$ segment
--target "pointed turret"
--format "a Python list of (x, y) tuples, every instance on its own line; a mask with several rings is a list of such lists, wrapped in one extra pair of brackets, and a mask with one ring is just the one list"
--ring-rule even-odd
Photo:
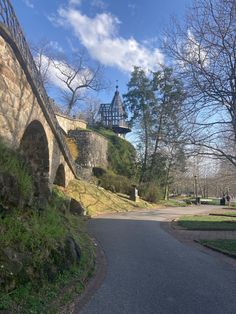
[(111, 104), (101, 104), (99, 112), (101, 115), (101, 121), (104, 126), (112, 128), (112, 129), (116, 134), (120, 136), (123, 136), (127, 133), (132, 131), (131, 130), (128, 126), (125, 120), (127, 115), (126, 114), (122, 100), (119, 93), (118, 86), (116, 86), (116, 90), (113, 98)]

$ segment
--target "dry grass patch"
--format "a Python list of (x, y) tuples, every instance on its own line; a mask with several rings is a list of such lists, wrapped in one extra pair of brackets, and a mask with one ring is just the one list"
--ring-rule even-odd
[(118, 212), (131, 211), (136, 209), (147, 208), (152, 208), (157, 207), (157, 204), (152, 204), (142, 200), (138, 202), (134, 202), (129, 200), (127, 196), (113, 193), (95, 185), (81, 180), (73, 180), (69, 185), (65, 192), (70, 197), (72, 197), (78, 201), (87, 209), (87, 213), (92, 216), (105, 213), (114, 212)]

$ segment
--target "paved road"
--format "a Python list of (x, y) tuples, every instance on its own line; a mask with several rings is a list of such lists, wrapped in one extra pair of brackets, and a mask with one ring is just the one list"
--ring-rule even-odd
[(198, 250), (194, 247), (181, 243), (163, 230), (160, 226), (160, 221), (186, 213), (204, 212), (205, 209), (174, 208), (156, 211), (134, 212), (116, 215), (110, 215), (91, 220), (90, 229), (102, 246), (105, 252), (108, 264), (107, 275), (101, 286), (80, 313), (85, 314), (173, 314), (219, 314), (236, 314), (236, 268), (218, 258)]

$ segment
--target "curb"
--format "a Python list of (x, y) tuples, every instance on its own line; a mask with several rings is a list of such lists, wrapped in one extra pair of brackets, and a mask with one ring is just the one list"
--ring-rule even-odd
[(192, 240), (195, 242), (213, 251), (218, 252), (225, 255), (230, 257), (236, 259), (236, 254), (229, 253), (229, 252), (218, 249), (210, 246), (211, 245), (201, 243), (200, 240)]
[(189, 239), (184, 238), (179, 231), (182, 231), (172, 227), (172, 221), (165, 221), (165, 224), (160, 223), (161, 228), (171, 236), (173, 237), (180, 242), (184, 244), (192, 246), (199, 250), (208, 254), (216, 256), (220, 259), (223, 259), (223, 261), (228, 263), (234, 267), (235, 269), (236, 267), (236, 255), (231, 254), (231, 253), (220, 251), (219, 249), (210, 247), (209, 245), (200, 243), (200, 240), (194, 239), (189, 240)]
[(93, 235), (88, 231), (88, 233), (96, 247), (96, 251), (95, 270), (94, 275), (88, 282), (83, 293), (79, 296), (75, 296), (73, 300), (68, 304), (63, 307), (59, 313), (62, 314), (78, 314), (89, 301), (101, 285), (106, 275), (107, 266), (107, 262), (106, 258), (105, 253), (100, 243), (96, 240), (95, 239)]

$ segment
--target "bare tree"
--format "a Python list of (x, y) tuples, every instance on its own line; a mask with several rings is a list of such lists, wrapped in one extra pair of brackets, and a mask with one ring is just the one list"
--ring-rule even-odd
[(70, 62), (65, 58), (58, 60), (52, 60), (53, 67), (57, 70), (57, 77), (62, 83), (60, 90), (65, 104), (67, 108), (66, 113), (70, 114), (73, 108), (77, 105), (79, 101), (84, 101), (90, 98), (88, 94), (89, 91), (97, 92), (107, 87), (102, 77), (102, 68), (100, 64), (97, 64), (93, 67), (91, 66), (88, 58), (87, 58), (84, 53), (75, 55)]
[(78, 51), (77, 53), (67, 57), (57, 49), (53, 49), (53, 43), (47, 40), (41, 40), (38, 44), (34, 44), (31, 48), (34, 54), (34, 59), (42, 78), (43, 82), (48, 89), (54, 86), (59, 92), (62, 98), (63, 104), (66, 109), (66, 114), (71, 114), (72, 109), (76, 107), (80, 101), (88, 101), (91, 97), (91, 92), (97, 92), (108, 87), (108, 83), (103, 79), (103, 69), (100, 64), (93, 62), (84, 51)]
[(191, 147), (203, 147), (206, 149), (202, 153), (220, 158), (225, 157), (236, 167), (236, 160), (235, 150), (236, 142), (236, 0), (195, 0), (193, 5), (189, 10), (184, 23), (181, 24), (174, 20), (169, 30), (167, 30), (164, 42), (164, 49), (174, 60), (176, 70), (185, 83), (185, 89), (188, 95), (188, 101), (185, 105), (185, 120), (188, 125), (188, 135), (187, 142)]
[(53, 55), (50, 43), (50, 41), (46, 39), (42, 39), (37, 43), (32, 43), (31, 46), (31, 51), (33, 52), (34, 58), (35, 63), (41, 75), (42, 81), (46, 88), (49, 84), (49, 69), (52, 64), (52, 55)]
[(92, 97), (91, 98), (87, 98), (85, 101), (85, 107), (78, 111), (78, 117), (87, 121), (88, 125), (93, 126), (95, 125), (98, 120), (98, 114), (101, 102), (99, 100)]

